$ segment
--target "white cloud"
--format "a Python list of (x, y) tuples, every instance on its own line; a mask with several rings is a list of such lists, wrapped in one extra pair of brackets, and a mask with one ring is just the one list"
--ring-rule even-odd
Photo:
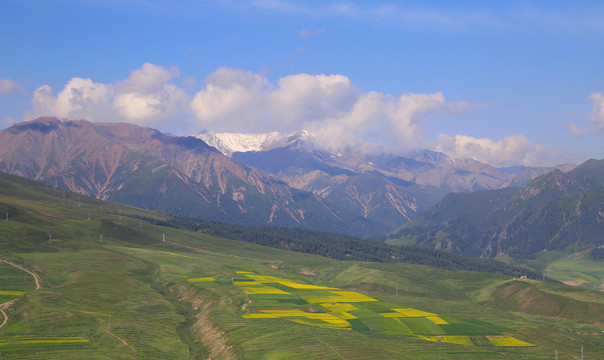
[(442, 133), (437, 139), (436, 150), (443, 152), (454, 158), (469, 158), (496, 166), (505, 166), (522, 165), (526, 166), (547, 165), (553, 165), (576, 160), (573, 155), (560, 149), (550, 147), (540, 144), (536, 144), (532, 142), (523, 135), (516, 134), (505, 137), (498, 141), (487, 138), (477, 138), (464, 135), (460, 135), (450, 136)]
[(100, 83), (95, 83), (90, 79), (72, 78), (60, 93), (55, 97), (50, 86), (44, 85), (35, 90), (32, 102), (33, 110), (32, 116), (43, 116), (47, 115), (70, 118), (81, 118), (93, 121), (102, 120), (110, 107), (110, 101), (113, 94), (113, 90), (111, 86)]
[(146, 63), (139, 69), (132, 71), (130, 77), (125, 80), (117, 82), (115, 86), (116, 90), (116, 94), (113, 100), (113, 106), (120, 118), (139, 123), (152, 124), (170, 117), (178, 117), (188, 97), (185, 91), (177, 87), (169, 82), (180, 75), (179, 70), (175, 68), (168, 70), (160, 66), (148, 63)]
[(248, 132), (263, 131), (267, 129), (265, 122), (266, 97), (269, 85), (265, 77), (246, 71), (222, 67), (206, 78), (206, 86), (196, 94), (190, 105), (191, 109), (198, 119), (201, 126), (210, 128), (214, 130)]
[(448, 112), (453, 108), (458, 110), (467, 105), (447, 102), (442, 93), (428, 94), (404, 94), (397, 98), (377, 92), (360, 93), (347, 77), (342, 75), (319, 75), (299, 74), (280, 78), (274, 86), (264, 76), (236, 69), (221, 68), (206, 78), (206, 84), (195, 96), (191, 104), (191, 110), (196, 115), (199, 127), (217, 131), (258, 132), (278, 131), (285, 132), (307, 129), (317, 134), (322, 142), (336, 148), (351, 146), (366, 146), (366, 142), (374, 142), (369, 147), (376, 147), (377, 142), (392, 150), (407, 150), (422, 143), (425, 126), (424, 115), (431, 112), (443, 111)]
[(187, 93), (169, 82), (179, 75), (178, 69), (168, 69), (146, 62), (141, 68), (133, 71), (127, 79), (111, 84), (96, 83), (90, 79), (72, 78), (66, 85), (62, 91), (55, 96), (50, 86), (44, 85), (35, 90), (32, 102), (32, 111), (26, 113), (26, 118), (31, 118), (39, 116), (55, 116), (63, 118), (79, 118), (95, 121), (109, 122), (114, 121), (125, 121), (148, 125), (159, 125), (160, 122), (172, 117), (178, 118), (185, 113), (183, 109), (188, 98)]
[(120, 81), (116, 83), (116, 88), (118, 92), (125, 93), (135, 92), (136, 93), (146, 93), (161, 90), (162, 86), (181, 74), (177, 68), (175, 68), (168, 70), (160, 66), (149, 63), (146, 63), (139, 69), (131, 71), (130, 77), (125, 80)]
[(26, 92), (24, 88), (13, 80), (8, 78), (3, 78), (5, 79), (0, 79), (0, 94), (25, 94)]
[[(420, 148), (430, 148), (447, 153), (453, 157), (470, 158), (500, 166), (553, 164), (569, 160), (568, 153), (532, 142), (522, 135), (511, 135), (497, 141), (485, 138), (476, 138), (464, 135), (440, 135), (434, 144), (424, 138), (428, 114), (439, 113), (444, 116), (457, 115), (483, 104), (448, 101), (442, 93), (422, 94), (407, 93), (397, 96), (374, 91), (363, 93), (346, 76), (297, 74), (284, 77), (272, 84), (265, 76), (248, 71), (223, 67), (206, 77), (204, 86), (193, 97), (171, 82), (180, 75), (178, 69), (170, 69), (147, 63), (132, 72), (128, 78), (111, 84), (96, 83), (90, 79), (72, 78), (56, 96), (49, 85), (41, 86), (33, 93), (31, 117), (45, 115), (69, 118), (82, 118), (94, 121), (123, 121), (155, 127), (165, 131), (174, 131), (175, 127), (185, 125), (189, 134), (204, 130), (255, 133), (275, 131), (286, 132), (308, 130), (316, 134), (316, 142), (334, 150), (342, 150), (347, 147), (373, 152), (384, 151), (400, 154)], [(590, 96), (595, 108), (588, 118), (594, 125), (590, 130), (604, 130), (604, 94), (597, 93)]]
[(319, 75), (297, 74), (278, 79), (278, 87), (267, 96), (270, 115), (283, 125), (294, 126), (302, 121), (308, 123), (341, 116), (350, 110), (357, 97), (357, 90), (346, 76), (338, 75)]
[(586, 127), (582, 128), (575, 124), (568, 125), (569, 130), (574, 134), (572, 135), (578, 136), (590, 133), (594, 133), (600, 131), (604, 131), (604, 93), (594, 93), (589, 95), (589, 99), (593, 101), (593, 106), (591, 114), (587, 114), (587, 120), (593, 125)]

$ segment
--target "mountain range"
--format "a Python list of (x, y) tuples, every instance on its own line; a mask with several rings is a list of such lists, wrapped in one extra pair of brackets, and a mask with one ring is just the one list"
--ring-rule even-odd
[(502, 189), (461, 194), (449, 194), (433, 207), (416, 218), (390, 237), (388, 243), (411, 244), (449, 250), (485, 257), (494, 257), (506, 254), (516, 258), (531, 258), (541, 251), (577, 252), (604, 245), (604, 160), (592, 159), (567, 172), (555, 170), (533, 180), (526, 187), (510, 187)]
[[(204, 133), (196, 137), (167, 135), (153, 129), (122, 123), (92, 123), (85, 120), (70, 120), (45, 117), (15, 125), (0, 132), (0, 171), (43, 181), (48, 184), (98, 198), (170, 213), (257, 226), (267, 225), (310, 228), (363, 236), (383, 235), (408, 222), (452, 191), (471, 191), (481, 189), (496, 189), (514, 184), (522, 184), (536, 176), (546, 173), (552, 168), (514, 168), (500, 169), (469, 159), (452, 159), (441, 153), (425, 150), (406, 156), (364, 153), (353, 149), (334, 151), (321, 146), (310, 132), (254, 134)], [(564, 164), (565, 171), (573, 166)]]

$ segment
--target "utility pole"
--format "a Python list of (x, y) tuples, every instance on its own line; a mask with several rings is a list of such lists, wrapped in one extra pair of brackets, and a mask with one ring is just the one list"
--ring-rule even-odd
[(139, 220), (139, 229), (142, 229), (142, 221)]
[(556, 348), (555, 353), (555, 360), (558, 360), (558, 353)]
[(397, 285), (396, 287), (396, 296), (398, 297), (399, 292), (399, 288)]
[(165, 242), (166, 241), (165, 236), (165, 232), (163, 235), (162, 241)]
[(52, 241), (52, 236), (50, 233), (49, 236), (48, 242), (51, 243)]
[(90, 209), (88, 212), (88, 221), (90, 221)]
[(102, 243), (103, 235), (104, 234), (100, 234), (100, 243)]
[(108, 331), (112, 330), (111, 329), (111, 315), (108, 315)]
[(581, 360), (584, 360), (584, 357), (583, 346), (581, 346)]

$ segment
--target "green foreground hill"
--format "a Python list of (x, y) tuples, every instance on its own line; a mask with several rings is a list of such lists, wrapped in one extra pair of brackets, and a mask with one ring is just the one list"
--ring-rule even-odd
[[(604, 294), (547, 281), (519, 279), (500, 274), (465, 271), (452, 271), (401, 262), (346, 261), (266, 247), (173, 227), (152, 225), (171, 222), (169, 216), (91, 199), (16, 177), (0, 176), (0, 255), (5, 262), (0, 262), (0, 300), (4, 305), (0, 320), (0, 346), (0, 359), (58, 358), (71, 359), (489, 359), (553, 359), (556, 349), (560, 359), (579, 359), (582, 345), (585, 359), (604, 359)], [(14, 265), (38, 275), (42, 283), (37, 290), (33, 276)]]

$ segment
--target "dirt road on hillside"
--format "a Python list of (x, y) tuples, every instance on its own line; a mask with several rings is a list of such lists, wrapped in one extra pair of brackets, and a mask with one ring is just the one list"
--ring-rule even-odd
[[(40, 289), (40, 285), (41, 281), (37, 274), (22, 267), (21, 266), (4, 259), (0, 259), (0, 261), (12, 266), (18, 268), (23, 271), (28, 273), (34, 277), (35, 282), (36, 286), (36, 290)], [(0, 329), (6, 325), (8, 321), (8, 316), (4, 310), (8, 308), (11, 304), (18, 299), (14, 299), (0, 304), (0, 312), (3, 316), (3, 321), (0, 325)]]

